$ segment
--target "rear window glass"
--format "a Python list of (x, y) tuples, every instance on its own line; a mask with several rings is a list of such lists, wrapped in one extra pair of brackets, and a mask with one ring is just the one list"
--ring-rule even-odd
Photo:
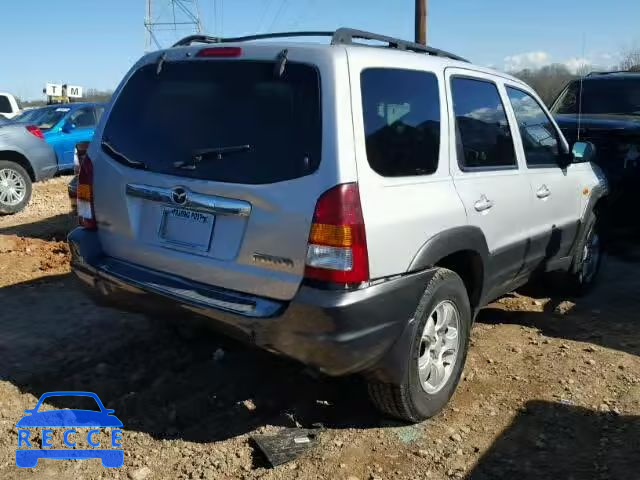
[(313, 173), (319, 166), (321, 151), (320, 82), (317, 70), (310, 66), (289, 61), (281, 78), (274, 74), (274, 62), (234, 61), (189, 61), (185, 62), (165, 62), (159, 74), (157, 64), (144, 66), (133, 74), (117, 99), (107, 121), (102, 140), (102, 149), (117, 161), (156, 172), (186, 177), (234, 183), (265, 184), (297, 178)]
[(11, 113), (12, 109), (11, 104), (9, 100), (6, 96), (0, 96), (0, 113)]
[(364, 70), (361, 75), (361, 85), (367, 157), (371, 168), (382, 176), (392, 177), (425, 175), (434, 173), (437, 169), (440, 140), (440, 104), (437, 78), (433, 73), (396, 69), (375, 68)]
[[(576, 114), (580, 111), (584, 114), (609, 114), (640, 115), (640, 78), (597, 78), (583, 81), (581, 88), (579, 80), (572, 82), (561, 94), (554, 104), (552, 113), (563, 114)], [(582, 89), (582, 105), (580, 108), (580, 95)]]

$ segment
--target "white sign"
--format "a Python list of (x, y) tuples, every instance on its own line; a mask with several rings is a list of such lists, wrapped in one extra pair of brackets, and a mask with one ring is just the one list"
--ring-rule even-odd
[(62, 95), (62, 85), (60, 84), (55, 84), (47, 83), (46, 85), (45, 92), (47, 96), (58, 96)]
[(82, 98), (83, 94), (83, 91), (82, 87), (78, 86), (67, 85), (67, 97), (72, 98)]

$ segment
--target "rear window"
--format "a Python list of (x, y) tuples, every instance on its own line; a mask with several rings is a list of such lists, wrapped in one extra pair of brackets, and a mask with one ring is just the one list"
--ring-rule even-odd
[(432, 174), (437, 170), (440, 139), (440, 104), (437, 78), (433, 73), (396, 69), (373, 68), (364, 70), (361, 75), (361, 86), (367, 157), (371, 168), (379, 174), (388, 177), (411, 176)]
[(581, 88), (579, 80), (572, 82), (561, 94), (554, 104), (552, 113), (561, 114), (576, 114), (580, 111), (584, 114), (611, 114), (640, 115), (640, 78), (608, 78), (587, 80), (582, 82), (582, 104), (580, 108), (580, 94)]
[(9, 100), (6, 96), (0, 96), (0, 113), (12, 113), (12, 109), (11, 104)]
[(273, 62), (239, 61), (189, 61), (164, 63), (159, 74), (157, 64), (144, 66), (133, 74), (117, 99), (107, 121), (102, 140), (102, 149), (117, 161), (155, 172), (214, 181), (251, 184), (267, 184), (301, 177), (317, 171), (321, 154), (320, 80), (316, 68), (289, 61), (281, 78), (275, 75)]

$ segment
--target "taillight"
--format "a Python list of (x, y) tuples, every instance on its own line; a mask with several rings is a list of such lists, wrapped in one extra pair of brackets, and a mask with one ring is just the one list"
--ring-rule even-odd
[(199, 50), (196, 56), (199, 57), (220, 57), (227, 58), (240, 57), (242, 53), (242, 49), (239, 47), (210, 47)]
[(369, 281), (369, 268), (365, 229), (357, 183), (349, 183), (336, 186), (323, 194), (317, 202), (312, 223), (306, 260), (305, 278), (343, 284), (353, 284)]
[(29, 125), (25, 127), (27, 131), (33, 135), (41, 139), (45, 139), (43, 133), (39, 127), (33, 125)]
[(77, 197), (77, 208), (79, 224), (85, 228), (92, 230), (97, 229), (97, 224), (95, 216), (93, 196), (93, 165), (89, 155), (84, 155), (80, 163), (80, 168), (78, 176)]
[(74, 175), (78, 175), (80, 169), (80, 165), (82, 161), (88, 150), (89, 142), (80, 142), (76, 144), (74, 154)]

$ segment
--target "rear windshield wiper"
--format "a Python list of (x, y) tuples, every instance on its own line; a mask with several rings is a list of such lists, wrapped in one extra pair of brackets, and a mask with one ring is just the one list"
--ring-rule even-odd
[(179, 168), (190, 169), (192, 170), (196, 168), (197, 164), (208, 158), (214, 157), (214, 159), (221, 160), (227, 155), (235, 153), (250, 151), (252, 147), (248, 144), (241, 145), (222, 147), (218, 147), (195, 150), (190, 161), (178, 161), (173, 163), (174, 167)]
[(101, 146), (104, 151), (111, 156), (116, 159), (122, 161), (127, 164), (135, 168), (148, 169), (145, 163), (135, 160), (130, 159), (125, 155), (119, 152), (110, 144), (108, 140), (104, 139), (101, 142)]

